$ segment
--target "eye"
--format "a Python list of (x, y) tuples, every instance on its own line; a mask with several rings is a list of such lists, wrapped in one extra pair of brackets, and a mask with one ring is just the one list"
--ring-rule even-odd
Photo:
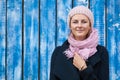
[(73, 23), (77, 23), (75, 20)]
[(86, 20), (82, 20), (82, 23), (87, 23), (87, 21)]
[(72, 21), (72, 23), (79, 23), (77, 22), (79, 21), (76, 20)]

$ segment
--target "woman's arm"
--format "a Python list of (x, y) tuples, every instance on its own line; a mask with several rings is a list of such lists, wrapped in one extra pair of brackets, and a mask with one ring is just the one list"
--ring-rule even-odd
[(52, 55), (51, 60), (50, 75), (50, 80), (60, 80), (55, 76), (54, 72), (55, 74), (54, 69), (54, 64), (55, 66), (54, 62), (55, 64), (55, 59), (57, 55), (58, 50), (59, 52), (59, 47), (55, 48), (55, 49)]
[[(96, 66), (92, 67), (94, 66), (92, 64), (88, 64), (88, 66), (85, 61), (81, 60), (77, 55), (77, 59), (76, 57), (75, 62), (73, 58), (73, 65), (77, 67), (80, 71), (79, 70), (80, 76), (83, 80), (109, 80), (109, 59), (107, 50), (103, 47), (101, 48), (102, 52), (100, 52), (101, 56), (100, 55), (101, 61), (97, 64), (100, 66), (97, 66), (97, 69)], [(80, 70), (82, 65), (84, 64), (85, 65), (85, 69), (84, 67), (82, 70)], [(97, 70), (97, 73), (95, 73), (94, 69), (95, 71), (95, 67)]]

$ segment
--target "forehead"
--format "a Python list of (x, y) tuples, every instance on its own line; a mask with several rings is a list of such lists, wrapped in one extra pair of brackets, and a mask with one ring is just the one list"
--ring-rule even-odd
[(77, 19), (82, 19), (89, 20), (87, 16), (83, 14), (74, 14), (76, 15), (72, 16), (71, 20), (72, 18), (72, 20)]

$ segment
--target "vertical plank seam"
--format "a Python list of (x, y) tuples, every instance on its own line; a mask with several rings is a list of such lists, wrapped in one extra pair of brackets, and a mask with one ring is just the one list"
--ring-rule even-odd
[(107, 22), (107, 0), (105, 0), (105, 47), (107, 47), (107, 35), (108, 37), (107, 30), (108, 27)]
[(7, 80), (7, 0), (6, 1), (6, 3), (5, 8), (6, 6), (5, 11), (6, 9), (5, 16), (5, 80)]
[(55, 7), (56, 7), (55, 10), (56, 11), (55, 15), (56, 13), (55, 18), (55, 27), (56, 25), (55, 30), (55, 48), (57, 45), (57, 41), (58, 39), (57, 34), (58, 36), (57, 31), (58, 25), (57, 21), (58, 23), (57, 16), (58, 16), (57, 13), (57, 7), (58, 9), (57, 2), (59, 1), (56, 0)]
[(21, 32), (22, 36), (22, 41), (21, 39), (22, 43), (22, 62), (21, 60), (22, 64), (22, 70), (21, 68), (22, 72), (22, 80), (24, 80), (24, 0), (22, 0), (22, 34)]
[(40, 80), (40, 0), (38, 0), (38, 80)]
[(72, 0), (72, 9), (74, 6), (74, 0)]

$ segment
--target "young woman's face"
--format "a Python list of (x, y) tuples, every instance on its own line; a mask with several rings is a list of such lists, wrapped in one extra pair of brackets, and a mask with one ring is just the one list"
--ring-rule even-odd
[(76, 40), (82, 40), (86, 39), (86, 38), (89, 33), (91, 29), (90, 25), (90, 21), (89, 21), (88, 17), (82, 14), (78, 14), (74, 15), (71, 19), (70, 24), (70, 28), (72, 33)]

